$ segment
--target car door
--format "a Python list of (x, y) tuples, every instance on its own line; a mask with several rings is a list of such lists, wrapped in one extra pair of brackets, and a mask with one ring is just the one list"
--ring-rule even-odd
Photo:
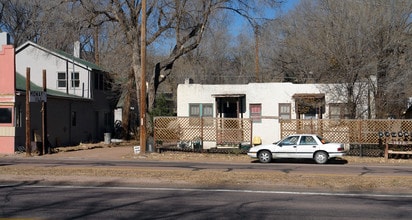
[(299, 135), (290, 136), (284, 139), (277, 144), (274, 157), (283, 158), (294, 158), (295, 156), (297, 146), (299, 139)]
[(313, 136), (309, 135), (302, 135), (298, 145), (297, 144), (296, 153), (296, 157), (299, 158), (311, 158), (313, 157), (313, 153), (318, 149), (318, 144)]

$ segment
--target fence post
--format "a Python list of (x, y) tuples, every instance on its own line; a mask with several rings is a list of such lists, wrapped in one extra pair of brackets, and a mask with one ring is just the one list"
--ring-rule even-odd
[(153, 117), (153, 144), (154, 150), (155, 152), (157, 148), (158, 149), (157, 145), (156, 136), (156, 128), (155, 130), (156, 126), (156, 117)]
[(201, 121), (200, 134), (201, 143), (203, 144), (203, 137), (204, 133), (203, 135), (204, 131), (204, 117), (201, 117)]
[(390, 137), (386, 137), (385, 142), (385, 153), (384, 157), (387, 161), (388, 157), (388, 138)]
[(358, 141), (360, 144), (360, 157), (363, 157), (363, 146), (362, 142), (363, 144), (362, 139), (362, 120), (358, 119), (358, 126), (359, 132)]

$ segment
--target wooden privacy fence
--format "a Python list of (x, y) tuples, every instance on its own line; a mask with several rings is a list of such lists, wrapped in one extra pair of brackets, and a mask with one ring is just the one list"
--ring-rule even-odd
[(235, 145), (244, 142), (251, 143), (252, 135), (252, 121), (249, 119), (223, 118), (201, 117), (156, 117), (154, 121), (154, 140), (157, 147), (168, 145), (175, 145), (179, 142), (216, 142), (216, 145)]
[(386, 119), (388, 120), (372, 119), (367, 120), (355, 119), (344, 119), (340, 120), (322, 119), (316, 120), (280, 120), (281, 126), (281, 137), (296, 133), (311, 133), (318, 134), (330, 141), (353, 144), (379, 144), (379, 132), (405, 132), (412, 133), (412, 120)]

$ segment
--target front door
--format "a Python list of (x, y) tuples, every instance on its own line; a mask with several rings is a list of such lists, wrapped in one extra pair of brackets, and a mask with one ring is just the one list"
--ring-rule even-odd
[(243, 139), (243, 131), (242, 124), (238, 118), (242, 115), (242, 97), (216, 97), (217, 113), (217, 117), (221, 119), (218, 124), (216, 132), (217, 139), (217, 143), (221, 145), (228, 144), (233, 144), (238, 145)]
[(239, 113), (242, 112), (239, 108), (240, 108), (239, 102), (241, 101), (237, 98), (233, 97), (223, 97), (221, 98), (217, 98), (216, 102), (217, 106), (217, 113), (218, 117), (225, 118), (239, 118)]

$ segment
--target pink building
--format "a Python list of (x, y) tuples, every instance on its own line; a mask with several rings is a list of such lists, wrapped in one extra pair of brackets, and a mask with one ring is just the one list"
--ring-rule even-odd
[(14, 120), (15, 116), (14, 109), (15, 111), (15, 75), (15, 50), (13, 46), (8, 44), (8, 40), (9, 38), (7, 33), (0, 33), (0, 43), (1, 47), (0, 52), (0, 153), (10, 154), (15, 152), (15, 124)]

